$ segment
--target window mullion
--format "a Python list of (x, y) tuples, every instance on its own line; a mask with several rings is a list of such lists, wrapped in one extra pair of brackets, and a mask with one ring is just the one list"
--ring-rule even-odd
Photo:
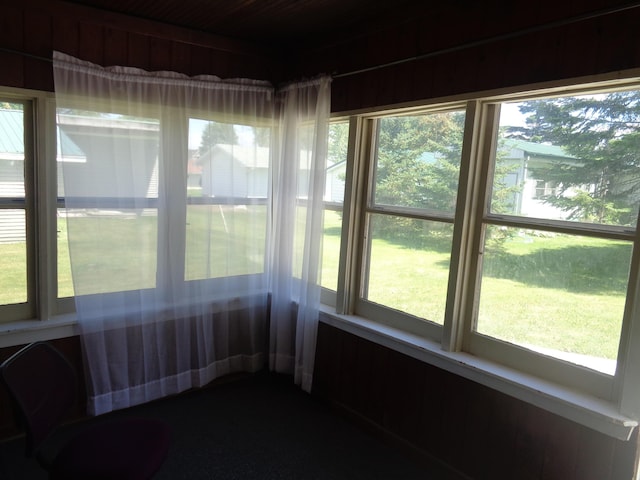
[(640, 369), (636, 367), (640, 364), (640, 237), (636, 234), (631, 262), (627, 295), (627, 299), (621, 331), (619, 349), (614, 388), (619, 407), (621, 413), (636, 418), (640, 418)]
[(471, 334), (474, 329), (479, 286), (479, 277), (482, 266), (481, 248), (484, 232), (483, 220), (486, 212), (489, 199), (489, 183), (491, 176), (491, 167), (496, 143), (500, 109), (497, 104), (482, 104), (478, 102), (474, 106), (474, 127), (470, 133), (473, 143), (469, 157), (470, 163), (465, 209), (460, 215), (466, 215), (460, 223), (464, 241), (460, 247), (462, 251), (458, 266), (460, 270), (456, 285), (451, 315), (451, 324), (456, 326), (455, 335), (448, 335), (451, 340), (445, 347), (468, 350)]
[(465, 130), (463, 142), (454, 227), (450, 268), (447, 293), (447, 299), (442, 340), (442, 348), (447, 351), (456, 351), (460, 350), (462, 339), (463, 311), (465, 284), (470, 258), (469, 252), (473, 221), (473, 192), (477, 189), (475, 183), (475, 173), (478, 166), (476, 161), (478, 144), (478, 132), (481, 127), (480, 111), (478, 102), (470, 101), (467, 105), (465, 120)]
[(363, 224), (362, 226), (364, 202), (366, 186), (368, 156), (366, 152), (370, 153), (371, 149), (369, 145), (372, 138), (372, 121), (365, 122), (361, 117), (351, 117), (349, 124), (349, 133), (342, 227), (336, 305), (336, 313), (347, 314), (353, 313), (355, 302), (358, 296), (359, 288), (358, 275), (361, 257)]
[(37, 196), (36, 168), (35, 164), (36, 154), (36, 148), (34, 131), (36, 127), (36, 113), (33, 101), (24, 101), (24, 157), (25, 221), (27, 264), (27, 303), (29, 311), (29, 318), (36, 318), (39, 312), (40, 290), (38, 286), (39, 264), (42, 259), (40, 254), (37, 236), (38, 228), (36, 216), (38, 210), (35, 204)]
[(39, 266), (37, 278), (38, 282), (38, 318), (47, 319), (59, 312), (56, 303), (58, 292), (57, 269), (57, 225), (56, 221), (57, 199), (57, 179), (56, 136), (55, 103), (50, 99), (46, 98), (39, 98), (37, 102), (36, 119), (36, 162), (36, 196), (38, 235), (37, 234)]

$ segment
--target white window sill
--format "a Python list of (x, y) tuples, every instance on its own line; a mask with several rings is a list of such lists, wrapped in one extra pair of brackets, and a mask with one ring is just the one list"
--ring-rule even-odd
[(75, 314), (67, 314), (56, 316), (47, 320), (27, 320), (0, 324), (0, 348), (27, 344), (36, 341), (45, 341), (73, 336), (78, 334), (77, 325)]
[[(331, 307), (322, 306), (320, 320), (327, 324), (448, 371), (544, 409), (558, 415), (621, 440), (628, 440), (638, 421), (621, 414), (614, 404), (514, 370), (465, 353), (443, 351), (436, 342), (356, 316), (336, 315)], [(74, 314), (55, 316), (47, 321), (33, 320), (0, 324), (0, 348), (78, 335), (76, 319)]]
[(598, 431), (621, 440), (628, 440), (639, 421), (620, 414), (615, 404), (520, 372), (466, 353), (444, 351), (436, 342), (356, 316), (335, 314), (332, 307), (321, 306), (320, 321), (373, 342), (501, 392)]

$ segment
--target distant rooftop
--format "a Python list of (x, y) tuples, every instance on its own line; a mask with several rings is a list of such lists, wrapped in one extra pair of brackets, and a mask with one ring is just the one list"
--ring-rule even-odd
[(563, 148), (559, 146), (541, 143), (537, 143), (523, 140), (509, 138), (505, 140), (505, 146), (512, 149), (519, 149), (524, 151), (533, 156), (566, 158), (571, 159), (575, 159), (575, 157), (565, 152)]

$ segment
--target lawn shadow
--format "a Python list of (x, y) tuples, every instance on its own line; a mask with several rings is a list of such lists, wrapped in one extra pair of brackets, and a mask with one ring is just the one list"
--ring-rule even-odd
[(488, 277), (512, 280), (531, 286), (559, 289), (575, 293), (602, 294), (622, 293), (626, 290), (629, 271), (630, 247), (622, 244), (611, 244), (602, 246), (569, 246), (561, 248), (541, 248), (523, 255), (499, 251), (487, 252), (484, 257), (483, 272)]

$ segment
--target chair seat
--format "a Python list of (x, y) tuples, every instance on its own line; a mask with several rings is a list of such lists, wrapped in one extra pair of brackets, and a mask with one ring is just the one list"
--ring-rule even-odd
[(148, 479), (158, 470), (166, 457), (170, 441), (169, 426), (160, 420), (143, 418), (129, 418), (99, 423), (84, 430), (63, 447), (51, 466), (49, 478), (70, 480), (77, 479), (117, 479), (121, 480)]

